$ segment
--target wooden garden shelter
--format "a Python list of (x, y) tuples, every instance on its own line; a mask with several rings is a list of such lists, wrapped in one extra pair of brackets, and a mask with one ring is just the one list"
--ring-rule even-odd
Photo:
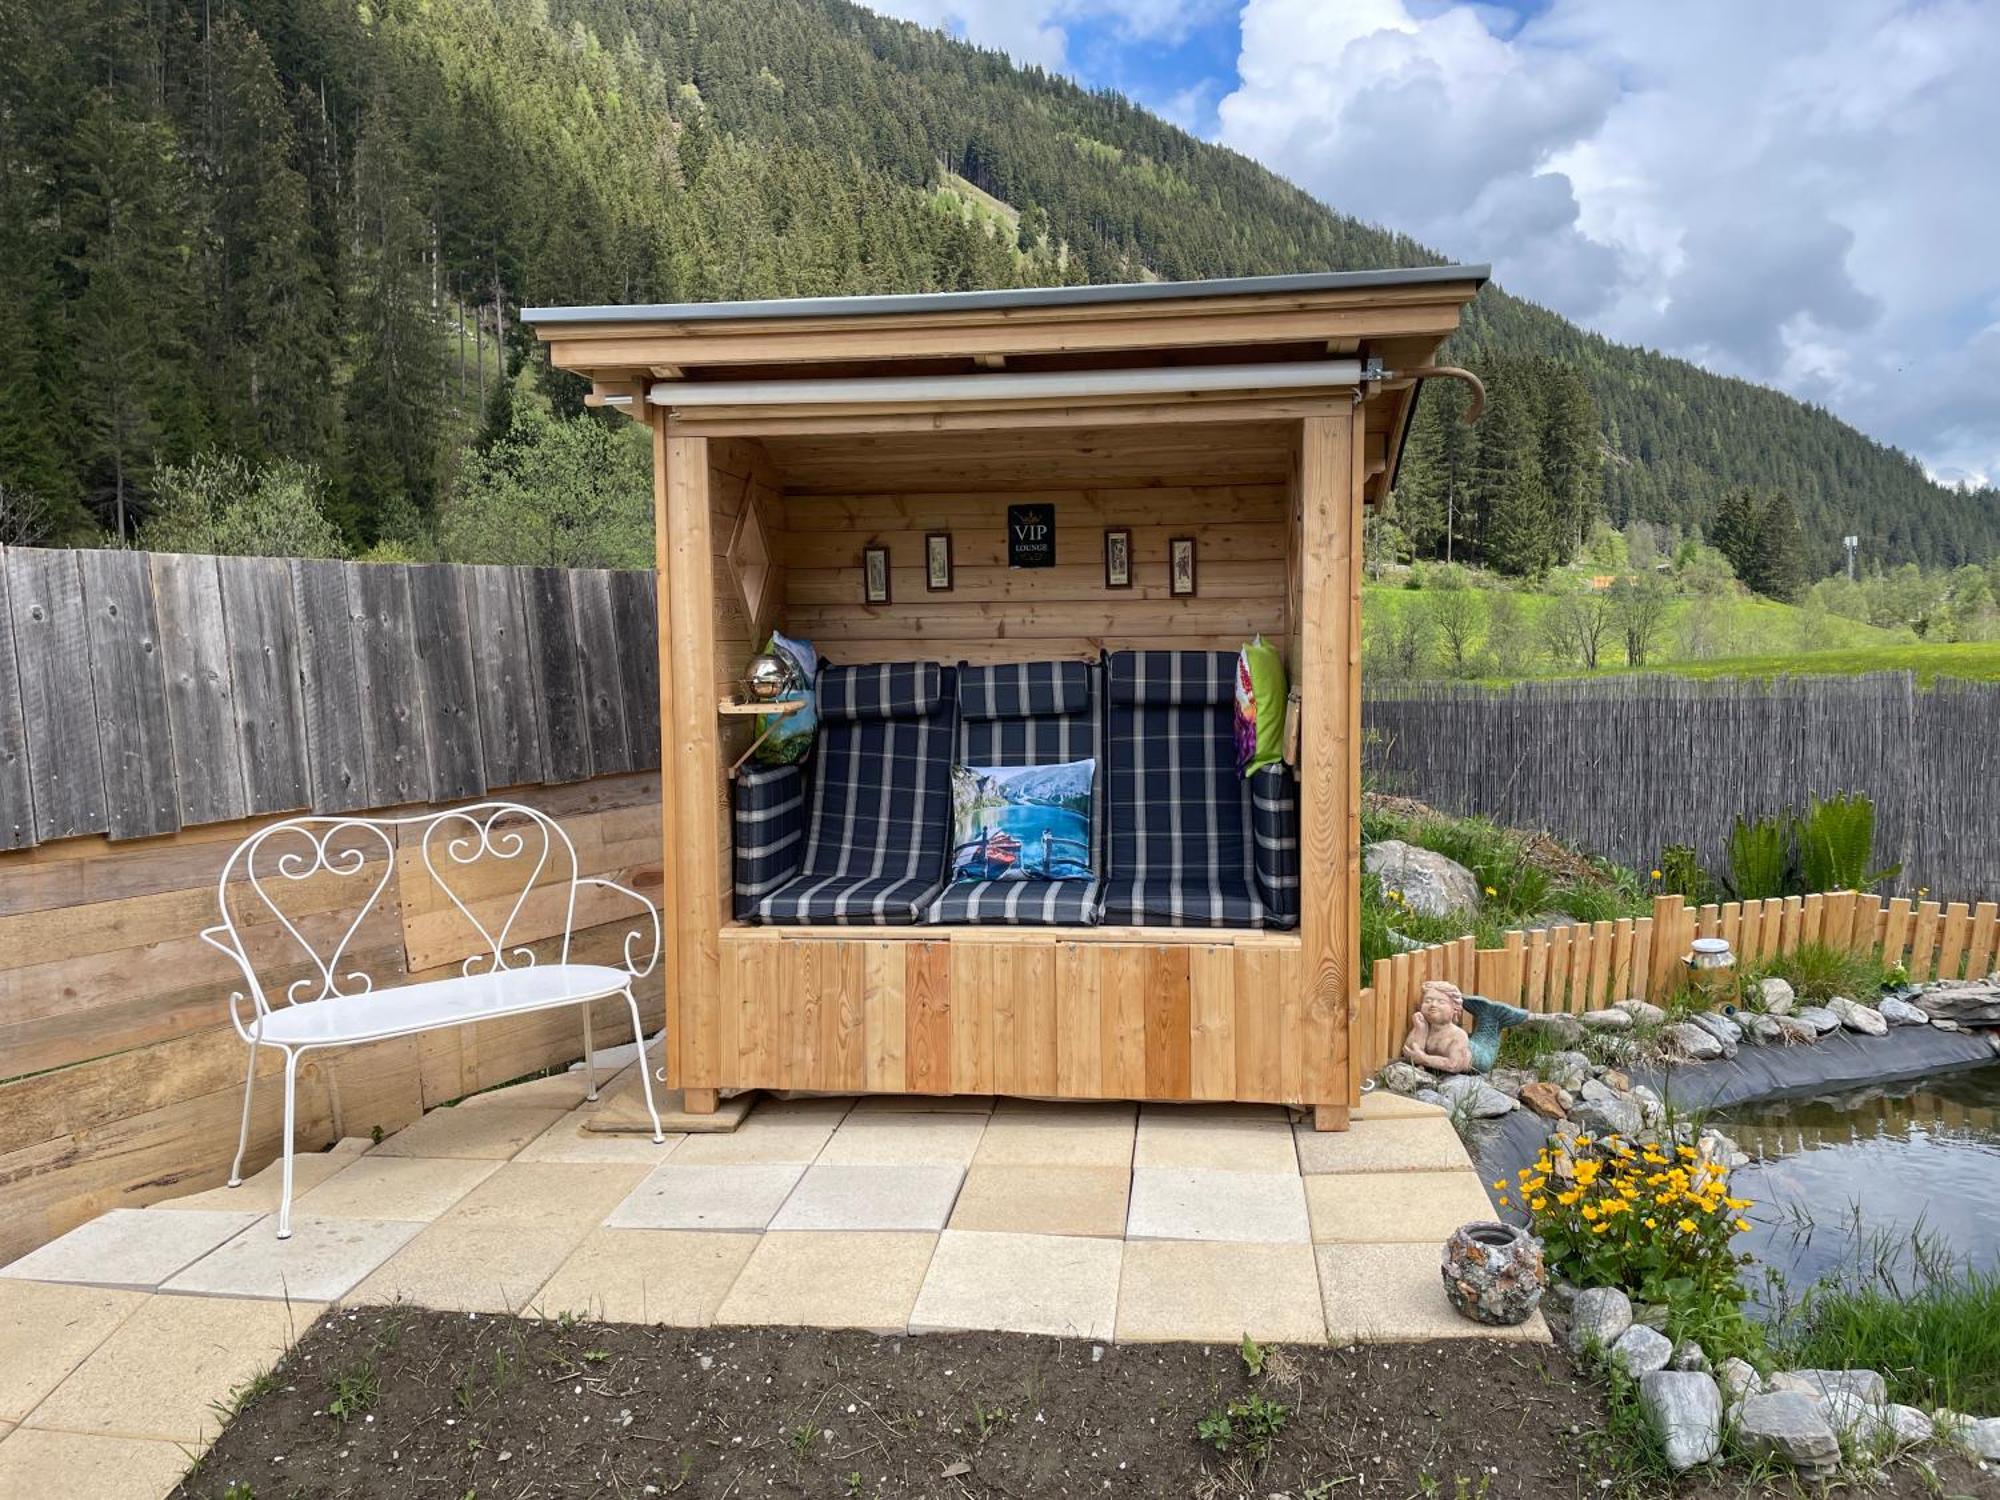
[[(1488, 273), (1482, 266), (1423, 268), (1175, 283), (683, 305), (530, 309), (526, 314), (555, 365), (592, 381), (592, 399), (646, 423), (653, 443), (659, 572), (669, 1081), (697, 1111), (743, 1088), (1108, 1099), (1268, 1101), (1311, 1107), (1321, 1128), (1343, 1129), (1361, 1077), (1346, 1040), (1359, 989), (1360, 608), (1362, 516), (1388, 492), (1420, 383)], [(996, 664), (1168, 660), (1164, 653), (1230, 652), (1258, 632), (1282, 651), (1296, 702), (1296, 924), (1187, 926), (1152, 921), (1027, 925), (824, 924), (742, 920), (731, 776), (759, 721), (737, 709), (739, 678), (773, 628), (809, 640), (833, 663)], [(1010, 521), (1052, 520), (1053, 557), (1017, 552)], [(1125, 569), (1113, 571), (1107, 533), (1123, 534)]]

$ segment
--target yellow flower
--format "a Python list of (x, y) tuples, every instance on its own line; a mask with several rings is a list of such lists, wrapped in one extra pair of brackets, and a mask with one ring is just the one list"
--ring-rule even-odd
[(1564, 1207), (1572, 1206), (1577, 1203), (1581, 1196), (1580, 1192), (1575, 1189), (1563, 1192), (1559, 1192), (1556, 1197), (1557, 1204)]
[(1592, 1232), (1596, 1234), (1604, 1234), (1610, 1227), (1609, 1222), (1601, 1222), (1593, 1226)]
[(1601, 1211), (1594, 1205), (1586, 1204), (1580, 1209), (1581, 1217), (1587, 1222), (1595, 1221), (1601, 1217)]
[(1498, 1199), (1499, 1206), (1504, 1207), (1509, 1206), (1510, 1201), (1507, 1196), (1503, 1195)]
[(1650, 871), (1650, 878), (1656, 881), (1663, 879), (1663, 875), (1660, 869), (1656, 868)]
[(1750, 1230), (1752, 1226), (1748, 1221), (1738, 1216), (1733, 1222), (1735, 1229), (1740, 1232), (1746, 1232)]
[(1676, 1227), (1683, 1233), (1693, 1233), (1696, 1228), (1694, 1221), (1688, 1218), (1682, 1218), (1678, 1222)]
[(1733, 1210), (1743, 1210), (1753, 1206), (1754, 1200), (1740, 1199), (1731, 1197), (1724, 1200), (1728, 1207)]
[(1649, 1230), (1657, 1229), (1657, 1220), (1649, 1215), (1641, 1221), (1644, 1227)]
[(1491, 897), (1497, 896), (1497, 890), (1491, 885), (1484, 886), (1484, 892), (1486, 896)]
[(1541, 1196), (1537, 1196), (1530, 1201), (1529, 1208), (1534, 1211), (1539, 1212), (1546, 1207), (1546, 1198)]
[(1504, 1179), (1497, 1179), (1492, 1184), (1493, 1189), (1497, 1191), (1505, 1191), (1507, 1185)]

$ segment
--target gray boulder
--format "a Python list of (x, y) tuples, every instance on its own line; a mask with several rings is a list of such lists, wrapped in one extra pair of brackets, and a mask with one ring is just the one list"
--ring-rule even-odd
[(1580, 1045), (1586, 1034), (1582, 1025), (1576, 1016), (1561, 1012), (1533, 1013), (1519, 1025), (1534, 1027), (1570, 1048)]
[(1721, 1444), (1722, 1407), (1719, 1389), (1713, 1377), (1705, 1373), (1659, 1370), (1642, 1377), (1639, 1388), (1640, 1405), (1661, 1441), (1666, 1460), (1677, 1473), (1715, 1458)]
[(1808, 1368), (1795, 1371), (1775, 1373), (1768, 1382), (1773, 1390), (1792, 1390), (1823, 1399), (1837, 1392), (1854, 1395), (1863, 1401), (1879, 1406), (1887, 1404), (1886, 1380), (1878, 1371), (1863, 1369), (1832, 1370)]
[(1535, 1081), (1535, 1075), (1530, 1071), (1522, 1069), (1496, 1069), (1485, 1075), (1487, 1084), (1512, 1098), (1519, 1098), (1523, 1087)]
[(1920, 996), (1921, 1007), (1935, 1020), (1940, 1018), (1964, 1024), (2000, 1025), (2000, 974), (1984, 980), (1941, 980), (1924, 988)]
[(1619, 1366), (1632, 1378), (1637, 1379), (1666, 1367), (1672, 1355), (1673, 1345), (1665, 1335), (1645, 1325), (1636, 1323), (1613, 1343), (1607, 1354), (1608, 1359)]
[(1868, 1401), (1850, 1390), (1836, 1390), (1827, 1394), (1819, 1405), (1829, 1425), (1860, 1451), (1871, 1454), (1879, 1453), (1895, 1445), (1895, 1433), (1888, 1416), (1886, 1403)]
[(1417, 1090), (1412, 1097), (1419, 1102), (1425, 1103), (1445, 1112), (1451, 1111), (1451, 1102), (1435, 1087), (1425, 1087)]
[(1827, 1007), (1845, 1028), (1856, 1033), (1879, 1037), (1887, 1033), (1888, 1023), (1880, 1012), (1848, 997), (1836, 996), (1830, 1000)]
[(1640, 1108), (1646, 1127), (1656, 1126), (1665, 1114), (1664, 1102), (1655, 1090), (1644, 1084), (1637, 1084), (1630, 1090), (1631, 1096)]
[(1629, 1029), (1633, 1024), (1633, 1017), (1624, 1009), (1608, 1008), (1583, 1012), (1578, 1018), (1581, 1024), (1588, 1029), (1598, 1031), (1621, 1031)]
[(1795, 992), (1789, 982), (1781, 978), (1771, 977), (1760, 981), (1760, 993), (1763, 1006), (1766, 1012), (1774, 1016), (1790, 1015), (1796, 1003)]
[(1932, 1020), (1926, 1011), (1904, 1000), (1892, 997), (1883, 999), (1878, 1008), (1881, 1016), (1892, 1026), (1926, 1025)]
[(1884, 1409), (1898, 1446), (1913, 1447), (1931, 1442), (1935, 1435), (1935, 1427), (1930, 1417), (1917, 1408), (1904, 1404), (1892, 1403)]
[(1757, 1459), (1770, 1458), (1783, 1461), (1811, 1477), (1822, 1477), (1838, 1468), (1842, 1452), (1835, 1432), (1815, 1399), (1793, 1391), (1745, 1396), (1736, 1421), (1736, 1438), (1748, 1455)]
[(2000, 1416), (1971, 1422), (1962, 1432), (1967, 1448), (1980, 1458), (1989, 1462), (2000, 1462)]
[(1568, 1342), (1571, 1351), (1580, 1354), (1587, 1352), (1593, 1345), (1609, 1348), (1633, 1325), (1631, 1304), (1625, 1293), (1616, 1288), (1590, 1288), (1579, 1293), (1572, 1306)]
[(1840, 1029), (1841, 1023), (1840, 1017), (1827, 1007), (1819, 1006), (1806, 1006), (1795, 1012), (1798, 1018), (1813, 1026), (1817, 1034), (1824, 1035)]
[(1643, 1113), (1637, 1101), (1629, 1095), (1622, 1095), (1594, 1078), (1583, 1083), (1572, 1114), (1577, 1121), (1591, 1131), (1617, 1134), (1629, 1137), (1637, 1135), (1644, 1127)]
[(1740, 1358), (1732, 1356), (1722, 1362), (1715, 1372), (1728, 1401), (1733, 1404), (1754, 1395), (1765, 1394), (1765, 1383), (1753, 1365)]
[(1475, 1119), (1495, 1118), (1512, 1112), (1517, 1106), (1516, 1101), (1477, 1077), (1466, 1075), (1446, 1079), (1438, 1087), (1452, 1113), (1466, 1115)]
[(1782, 1043), (1786, 1035), (1782, 1022), (1783, 1018), (1752, 1012), (1743, 1012), (1738, 1018), (1745, 1040), (1759, 1044)]
[(1706, 1061), (1720, 1058), (1725, 1054), (1722, 1042), (1701, 1026), (1686, 1021), (1666, 1027), (1662, 1033), (1662, 1040), (1675, 1054), (1692, 1061)]
[(1708, 1032), (1720, 1044), (1723, 1057), (1732, 1057), (1736, 1055), (1742, 1039), (1742, 1029), (1731, 1019), (1719, 1013), (1698, 1013), (1689, 1018), (1692, 1024)]
[(1393, 1061), (1382, 1068), (1378, 1076), (1382, 1086), (1398, 1094), (1413, 1095), (1420, 1089), (1434, 1086), (1436, 1078), (1428, 1071), (1406, 1061)]
[(1378, 876), (1383, 890), (1398, 892), (1407, 907), (1422, 915), (1436, 917), (1455, 912), (1474, 912), (1481, 906), (1481, 888), (1475, 875), (1464, 866), (1438, 853), (1398, 840), (1382, 840), (1365, 847), (1361, 856), (1365, 873)]
[(1580, 1051), (1559, 1051), (1544, 1055), (1539, 1062), (1539, 1070), (1542, 1078), (1556, 1084), (1574, 1095), (1581, 1090), (1585, 1082), (1591, 1079), (1593, 1072), (1591, 1059)]
[(1821, 1030), (1801, 1016), (1786, 1015), (1773, 1018), (1782, 1040), (1788, 1044), (1815, 1044), (1821, 1036)]
[(1705, 1351), (1699, 1341), (1684, 1340), (1674, 1347), (1667, 1366), (1675, 1370), (1713, 1372)]
[(1629, 998), (1618, 1003), (1617, 1008), (1626, 1012), (1632, 1019), (1635, 1024), (1650, 1025), (1660, 1025), (1666, 1021), (1666, 1012), (1660, 1007), (1638, 998)]
[(1747, 1165), (1749, 1160), (1736, 1141), (1721, 1131), (1712, 1127), (1703, 1127), (1696, 1141), (1696, 1149), (1704, 1162), (1730, 1169)]
[(1959, 1032), (1964, 1029), (1958, 1022), (1950, 1019), (1934, 1017), (1930, 1024), (1936, 1029), (1947, 1032)]

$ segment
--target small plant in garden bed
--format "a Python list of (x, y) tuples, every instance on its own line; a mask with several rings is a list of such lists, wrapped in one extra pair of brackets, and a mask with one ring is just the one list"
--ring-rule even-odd
[(1269, 1455), (1272, 1446), (1290, 1415), (1289, 1407), (1255, 1393), (1231, 1401), (1224, 1407), (1214, 1408), (1196, 1423), (1197, 1436), (1223, 1456), (1238, 1453), (1254, 1461), (1261, 1461)]
[(1816, 942), (1800, 945), (1795, 951), (1740, 970), (1739, 982), (1743, 1003), (1761, 1009), (1759, 986), (1764, 978), (1779, 978), (1789, 983), (1801, 1004), (1821, 1004), (1838, 995), (1868, 1001), (1894, 980), (1893, 973), (1883, 968), (1878, 953), (1860, 952)]

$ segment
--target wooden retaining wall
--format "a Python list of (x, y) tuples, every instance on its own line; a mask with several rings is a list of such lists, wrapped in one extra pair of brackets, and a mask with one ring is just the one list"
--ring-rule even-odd
[(1903, 866), (1894, 890), (2000, 891), (2000, 701), (2000, 683), (1943, 680), (1921, 692), (1907, 672), (1857, 676), (1701, 681), (1652, 676), (1525, 683), (1499, 689), (1437, 684), (1373, 693), (1364, 702), (1364, 765), (1381, 790), (1407, 794), (1455, 814), (1481, 814), (1507, 826), (1544, 829), (1640, 870), (1651, 868), (1668, 845), (1691, 844), (1707, 868), (1721, 869), (1733, 818), (1805, 809), (1809, 798), (1844, 791), (1867, 793), (1877, 806), (1877, 859)]
[(1655, 999), (1672, 994), (1680, 982), (1680, 962), (1696, 936), (1723, 936), (1746, 965), (1816, 943), (1881, 954), (1885, 968), (1902, 963), (1913, 981), (1986, 975), (2000, 963), (2000, 903), (1889, 899), (1849, 891), (1751, 902), (1688, 906), (1679, 895), (1659, 896), (1650, 917), (1506, 933), (1501, 947), (1480, 950), (1471, 936), (1376, 960), (1351, 1026), (1355, 1089), (1360, 1080), (1399, 1055), (1423, 981), (1445, 978), (1465, 991), (1541, 1012), (1579, 1013), (1628, 998)]
[[(234, 1151), (246, 1053), (225, 1012), (236, 970), (196, 935), (217, 919), (217, 875), (233, 846), (256, 827), (293, 811), (407, 813), (493, 794), (546, 809), (575, 841), (582, 873), (608, 875), (659, 901), (662, 892), (655, 592), (651, 573), (360, 564), (12, 548), (0, 555), (0, 1263), (109, 1208), (137, 1206), (222, 1182)], [(579, 1018), (572, 1012), (507, 1020), (315, 1055), (300, 1066), (300, 1149), (402, 1127), (433, 1106), (581, 1055)], [(380, 857), (347, 879), (315, 877), (292, 910), (319, 942), (355, 925), (350, 955), (378, 986), (453, 973), (476, 946), (472, 930), (408, 854), (379, 893)], [(619, 962), (629, 904), (594, 892), (579, 902), (576, 958)], [(281, 1089), (259, 1083), (249, 1165), (260, 1166), (278, 1152)], [(552, 902), (530, 899), (516, 932), (546, 958), (561, 924)], [(630, 1040), (622, 1000), (596, 1011), (601, 1041)], [(637, 987), (649, 1028), (662, 1022), (658, 973)]]

